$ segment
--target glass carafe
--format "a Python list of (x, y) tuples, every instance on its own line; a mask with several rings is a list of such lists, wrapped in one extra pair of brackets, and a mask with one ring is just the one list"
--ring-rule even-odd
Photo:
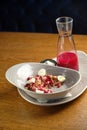
[(57, 55), (57, 60), (58, 66), (66, 67), (69, 68), (77, 70), (79, 70), (78, 59), (77, 52), (75, 46), (74, 40), (72, 35), (73, 19), (70, 17), (60, 17), (56, 19), (56, 23), (59, 34), (58, 40)]

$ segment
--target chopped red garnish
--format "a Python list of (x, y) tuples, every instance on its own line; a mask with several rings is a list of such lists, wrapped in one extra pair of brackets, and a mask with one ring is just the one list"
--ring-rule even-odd
[(52, 93), (52, 87), (57, 88), (61, 87), (62, 83), (58, 80), (58, 76), (48, 75), (41, 76), (39, 75), (35, 75), (37, 76), (29, 77), (27, 78), (27, 82), (25, 86), (25, 88), (32, 91), (38, 92), (41, 93), (39, 92), (43, 93), (41, 92), (46, 93)]

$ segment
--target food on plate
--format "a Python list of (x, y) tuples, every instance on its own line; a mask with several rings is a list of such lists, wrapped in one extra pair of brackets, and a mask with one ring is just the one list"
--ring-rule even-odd
[(66, 79), (65, 76), (61, 75), (57, 76), (46, 74), (46, 70), (44, 69), (40, 69), (38, 72), (38, 74), (34, 76), (30, 77), (28, 77), (26, 83), (24, 87), (29, 90), (33, 91), (37, 93), (52, 93), (53, 92), (52, 88), (58, 88), (62, 86)]

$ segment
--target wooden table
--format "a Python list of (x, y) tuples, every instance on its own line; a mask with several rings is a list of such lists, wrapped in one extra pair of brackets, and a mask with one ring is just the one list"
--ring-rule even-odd
[[(52, 58), (56, 56), (57, 39), (58, 35), (56, 34), (44, 34), (36, 33), (38, 34), (32, 33), (12, 33), (0, 32), (0, 130), (51, 130), (87, 130), (87, 91), (84, 92), (80, 97), (73, 101), (65, 104), (54, 106), (47, 107), (45, 106), (38, 106), (30, 103), (24, 100), (19, 94), (16, 88), (7, 81), (5, 77), (5, 73), (7, 69), (13, 65), (24, 62), (39, 62), (43, 59), (48, 58)], [(80, 35), (76, 35), (75, 34), (74, 39), (76, 43), (77, 50), (81, 50), (87, 53), (87, 36)]]

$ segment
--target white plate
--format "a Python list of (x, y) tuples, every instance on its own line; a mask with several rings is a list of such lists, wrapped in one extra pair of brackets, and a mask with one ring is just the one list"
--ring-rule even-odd
[(33, 104), (43, 106), (51, 106), (63, 104), (71, 101), (77, 98), (78, 97), (86, 90), (87, 86), (87, 74), (86, 70), (87, 66), (87, 57), (86, 53), (82, 52), (83, 51), (78, 51), (79, 63), (79, 67), (80, 69), (79, 70), (81, 74), (82, 77), (80, 82), (78, 83), (74, 89), (70, 91), (70, 93), (72, 96), (67, 97), (63, 98), (56, 100), (58, 99), (54, 100), (51, 100), (45, 103), (45, 102), (42, 103), (37, 101), (37, 100), (33, 98), (28, 95), (22, 90), (18, 89), (19, 94), (23, 97), (21, 98), (23, 98), (27, 101)]

